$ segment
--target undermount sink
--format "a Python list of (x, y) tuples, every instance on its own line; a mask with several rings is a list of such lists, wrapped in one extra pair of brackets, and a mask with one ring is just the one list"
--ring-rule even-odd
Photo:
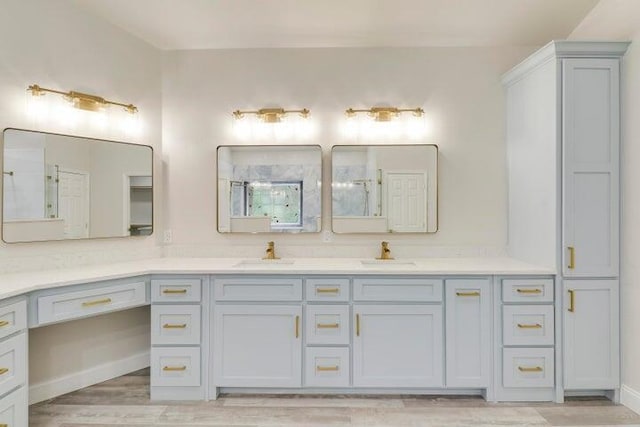
[(239, 262), (234, 265), (234, 267), (272, 267), (290, 265), (294, 264), (295, 260), (285, 259), (247, 259)]
[(409, 267), (416, 266), (415, 262), (411, 261), (401, 260), (390, 260), (374, 259), (372, 260), (361, 260), (361, 264), (365, 267), (374, 267), (387, 266), (392, 267), (390, 266), (397, 267)]

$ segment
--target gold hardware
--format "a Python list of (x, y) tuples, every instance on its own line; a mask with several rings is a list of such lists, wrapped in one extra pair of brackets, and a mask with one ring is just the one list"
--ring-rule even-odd
[(295, 337), (298, 338), (299, 336), (299, 317), (301, 317), (297, 315), (295, 318)]
[(319, 371), (337, 371), (339, 370), (339, 366), (335, 365), (336, 366), (316, 366), (316, 370)]
[(339, 323), (323, 324), (319, 323), (315, 326), (319, 329), (332, 329), (339, 328)]
[(360, 336), (360, 315), (358, 314), (356, 314), (356, 336)]
[(525, 294), (538, 294), (542, 293), (542, 290), (537, 288), (535, 289), (526, 289), (518, 288), (517, 291), (518, 293)]
[(13, 176), (14, 174), (14, 172), (12, 171), (5, 171), (2, 173), (10, 176)]
[(138, 111), (137, 107), (132, 104), (126, 104), (107, 100), (99, 96), (73, 91), (65, 92), (41, 87), (38, 85), (34, 84), (29, 86), (27, 90), (30, 91), (33, 96), (42, 96), (48, 93), (52, 93), (62, 95), (64, 99), (73, 104), (74, 108), (76, 108), (88, 111), (99, 111), (110, 105), (122, 106), (128, 113), (133, 114), (137, 113)]
[(391, 251), (388, 246), (389, 246), (389, 242), (385, 241), (381, 241), (381, 256), (375, 259), (382, 260), (391, 260), (395, 259), (391, 256)]
[(535, 324), (521, 324), (519, 323), (517, 324), (518, 328), (527, 329), (538, 329), (542, 328), (542, 325), (537, 323)]
[(165, 289), (164, 291), (163, 289), (163, 294), (185, 294), (187, 293), (187, 289)]
[(519, 371), (524, 372), (542, 372), (543, 370), (543, 368), (539, 366), (533, 367), (525, 367), (519, 366), (518, 369)]
[(0, 424), (0, 427), (9, 427), (8, 424)]
[(305, 108), (298, 110), (286, 110), (282, 108), (262, 108), (262, 109), (251, 111), (245, 111), (237, 110), (232, 113), (235, 119), (239, 120), (243, 118), (247, 114), (252, 114), (258, 116), (259, 119), (265, 123), (278, 123), (289, 113), (297, 113), (303, 118), (308, 118), (310, 114), (309, 110)]
[(0, 368), (0, 375), (2, 375), (10, 371), (9, 370), (8, 368), (7, 368)]
[(165, 329), (182, 329), (186, 328), (187, 324), (185, 323), (181, 324), (164, 324), (163, 327)]
[(316, 294), (325, 293), (339, 293), (339, 288), (335, 287), (336, 288), (316, 288)]
[(184, 371), (188, 368), (187, 367), (183, 365), (184, 366), (165, 366), (163, 367), (163, 371)]
[(369, 109), (358, 109), (348, 108), (345, 112), (348, 117), (354, 117), (358, 113), (366, 113), (376, 121), (379, 122), (387, 122), (394, 119), (404, 112), (411, 112), (414, 116), (419, 117), (423, 116), (424, 112), (423, 108), (408, 108), (386, 107), (373, 107)]
[(0, 327), (3, 327), (9, 325), (10, 323), (9, 321), (3, 320), (4, 321), (0, 321)]
[(110, 298), (105, 298), (103, 299), (91, 301), (81, 303), (83, 307), (87, 307), (104, 304), (108, 304), (112, 302), (112, 299)]
[(568, 268), (571, 269), (575, 269), (575, 248), (571, 246), (568, 246), (569, 254), (569, 263)]
[(458, 296), (465, 297), (471, 297), (480, 296), (480, 292), (478, 291), (473, 291), (471, 292), (456, 292), (457, 297)]
[(267, 243), (266, 255), (262, 258), (265, 260), (274, 260), (281, 259), (275, 255), (275, 244), (272, 240)]
[(575, 312), (575, 291), (570, 289), (568, 291), (570, 299), (570, 302), (568, 310), (570, 312)]

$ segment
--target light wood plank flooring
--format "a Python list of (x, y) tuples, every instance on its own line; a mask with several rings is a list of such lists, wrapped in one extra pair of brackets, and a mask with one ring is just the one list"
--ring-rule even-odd
[(267, 426), (325, 427), (360, 426), (372, 427), (385, 426), (397, 427), (440, 426), (587, 426), (640, 425), (640, 416), (623, 406), (617, 406), (604, 399), (576, 399), (563, 404), (490, 404), (478, 397), (402, 396), (367, 397), (357, 396), (322, 397), (318, 396), (224, 396), (213, 402), (149, 402), (149, 382), (148, 371), (140, 371), (37, 404), (30, 407), (30, 427), (87, 427), (216, 426), (250, 427)]

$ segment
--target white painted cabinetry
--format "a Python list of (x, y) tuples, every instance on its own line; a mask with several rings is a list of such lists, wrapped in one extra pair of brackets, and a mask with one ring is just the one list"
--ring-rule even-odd
[(27, 389), (28, 363), (28, 343), (26, 327), (27, 323), (27, 302), (22, 298), (0, 302), (0, 426), (15, 427), (26, 427), (28, 423)]

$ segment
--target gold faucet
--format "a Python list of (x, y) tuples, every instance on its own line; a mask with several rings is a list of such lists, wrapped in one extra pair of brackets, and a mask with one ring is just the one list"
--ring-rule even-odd
[(375, 259), (384, 260), (391, 260), (395, 259), (391, 256), (391, 251), (388, 246), (389, 246), (389, 242), (385, 241), (381, 241), (381, 256)]
[(279, 259), (281, 258), (275, 256), (275, 250), (274, 241), (268, 241), (267, 244), (266, 254), (264, 258), (262, 259), (269, 260), (274, 260)]

